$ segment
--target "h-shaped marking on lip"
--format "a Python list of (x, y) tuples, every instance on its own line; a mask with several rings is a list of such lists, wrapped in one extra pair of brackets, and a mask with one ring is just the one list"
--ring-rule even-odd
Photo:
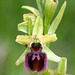
[(36, 56), (39, 61), (40, 59), (39, 53), (37, 53), (37, 57), (35, 54), (35, 52), (32, 58), (32, 60), (34, 60)]

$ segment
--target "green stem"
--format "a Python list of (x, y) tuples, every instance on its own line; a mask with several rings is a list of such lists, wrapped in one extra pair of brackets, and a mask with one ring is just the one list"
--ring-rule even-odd
[(28, 35), (31, 35), (32, 33), (32, 23), (31, 18), (28, 18)]

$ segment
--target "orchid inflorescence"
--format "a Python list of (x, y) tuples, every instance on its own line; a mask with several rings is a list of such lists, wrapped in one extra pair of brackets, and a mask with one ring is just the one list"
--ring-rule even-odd
[[(36, 0), (37, 6), (38, 6), (38, 10), (32, 7), (28, 6), (22, 6), (23, 9), (27, 9), (31, 11), (33, 13), (24, 14), (23, 16), (23, 20), (24, 22), (18, 24), (18, 30), (23, 32), (26, 34), (24, 35), (18, 35), (16, 39), (16, 43), (17, 41), (18, 43), (23, 45), (26, 46), (26, 49), (16, 62), (16, 64), (17, 66), (21, 64), (22, 63), (24, 63), (25, 70), (26, 69), (31, 72), (34, 73), (34, 72), (41, 73), (43, 74), (41, 75), (66, 75), (67, 63), (67, 59), (64, 57), (65, 58), (61, 57), (60, 57), (54, 54), (49, 48), (49, 46), (51, 42), (55, 42), (57, 39), (55, 32), (62, 18), (66, 5), (66, 0), (63, 4), (59, 12), (56, 17), (55, 17), (53, 21), (52, 20), (53, 17), (56, 10), (58, 4), (58, 0)], [(58, 63), (58, 67), (56, 71), (49, 69), (48, 65), (49, 66), (47, 63), (48, 61), (52, 61)]]

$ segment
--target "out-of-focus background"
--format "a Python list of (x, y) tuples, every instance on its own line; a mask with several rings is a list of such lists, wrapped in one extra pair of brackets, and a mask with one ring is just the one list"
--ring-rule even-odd
[[(25, 47), (24, 46), (19, 44), (15, 42), (16, 36), (20, 34), (24, 34), (23, 33), (18, 31), (17, 28), (17, 24), (23, 21), (22, 18), (23, 20), (23, 15), (24, 13), (28, 13), (29, 11), (22, 9), (21, 8), (22, 5), (27, 5), (32, 6), (36, 8), (36, 4), (35, 0), (0, 0), (0, 75), (25, 75), (29, 74), (32, 75), (26, 71), (25, 70), (23, 64), (17, 67), (15, 64), (15, 62), (21, 54), (25, 49)], [(52, 49), (54, 53), (62, 57), (67, 57), (68, 61), (68, 68), (67, 73), (72, 74), (70, 75), (75, 75), (75, 8), (74, 10), (75, 4), (75, 0), (66, 0), (67, 2), (67, 6), (62, 20), (59, 27), (58, 28), (56, 32), (58, 39), (56, 42), (52, 43), (51, 44), (50, 48)], [(59, 0), (59, 3), (58, 8), (56, 12), (56, 14), (59, 10), (61, 5), (63, 4), (64, 0)]]

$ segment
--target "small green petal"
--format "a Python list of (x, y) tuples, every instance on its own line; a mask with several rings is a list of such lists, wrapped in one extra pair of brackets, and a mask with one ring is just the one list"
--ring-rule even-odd
[(65, 1), (60, 10), (58, 14), (52, 23), (49, 29), (48, 34), (52, 34), (55, 33), (56, 30), (59, 25), (60, 22), (63, 16), (66, 6), (66, 1)]
[(18, 44), (23, 44), (23, 45), (27, 44), (27, 45), (31, 44), (29, 43), (32, 42), (32, 40), (33, 36), (29, 36), (25, 35), (26, 36), (22, 35), (18, 35), (16, 39), (16, 42), (20, 43)]
[[(18, 35), (16, 39), (16, 43), (17, 42), (24, 45), (27, 44), (29, 45), (35, 37), (36, 36), (33, 36), (29, 35), (31, 36), (25, 35), (26, 36), (22, 35)], [(48, 43), (49, 42), (53, 42), (57, 40), (56, 34), (51, 34), (53, 35), (44, 35), (38, 36), (38, 39), (44, 44)]]
[(27, 48), (18, 59), (16, 62), (17, 67), (18, 66), (23, 63), (25, 59), (25, 55), (29, 50), (29, 48)]
[(38, 16), (40, 15), (38, 10), (33, 7), (27, 6), (22, 6), (23, 9), (27, 9), (34, 13), (37, 17)]
[(41, 17), (39, 15), (37, 18), (34, 26), (32, 35), (39, 35), (39, 36), (43, 34), (43, 22)]
[(48, 47), (44, 47), (43, 51), (47, 54), (47, 59), (51, 61), (58, 62), (62, 59), (61, 58), (54, 54)]
[(56, 34), (46, 35), (48, 34), (44, 35), (43, 35), (39, 37), (39, 38), (43, 44), (50, 42), (53, 42), (57, 40)]

